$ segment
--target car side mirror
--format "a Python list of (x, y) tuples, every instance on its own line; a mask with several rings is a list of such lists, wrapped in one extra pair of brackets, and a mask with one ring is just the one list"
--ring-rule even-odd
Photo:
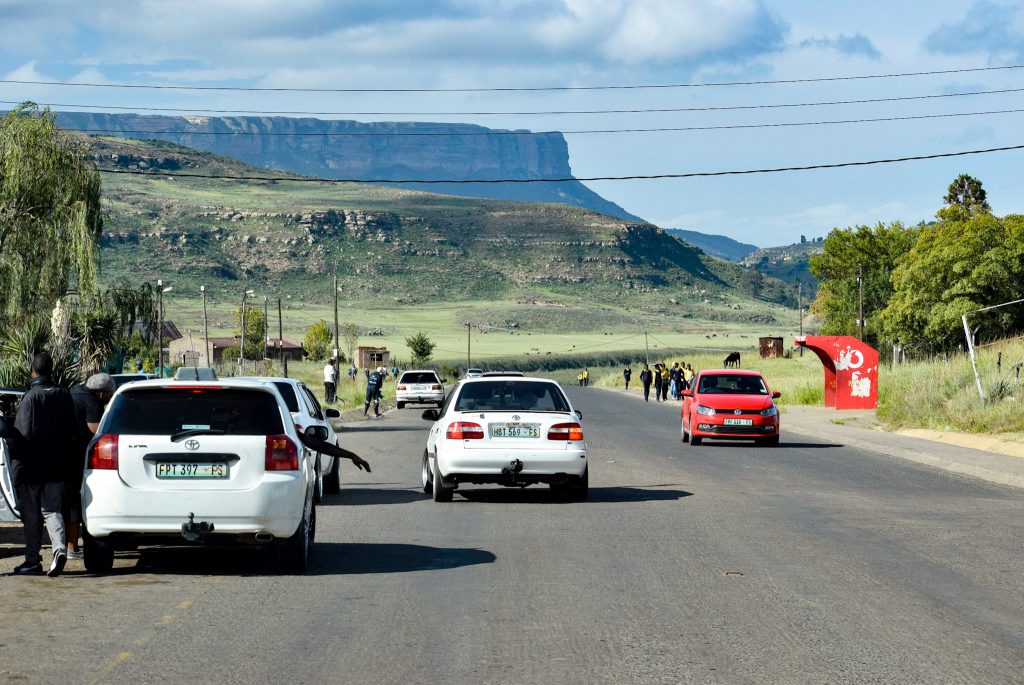
[(327, 428), (323, 426), (317, 426), (308, 426), (304, 432), (306, 436), (322, 441), (326, 441), (328, 439), (329, 435)]
[(423, 419), (433, 421), (437, 421), (440, 416), (439, 409), (428, 409), (423, 411), (422, 415), (421, 415)]
[(325, 409), (325, 417), (329, 419), (336, 419), (341, 418), (341, 414), (339, 410), (331, 408)]
[(693, 391), (689, 389), (688, 389), (681, 391), (681, 396), (686, 397), (692, 397), (693, 395)]
[(583, 416), (582, 412), (580, 410), (576, 410), (574, 413), (576, 417), (578, 420), (582, 420)]
[(774, 391), (771, 396), (773, 397), (771, 398), (777, 398), (781, 397), (782, 393), (778, 391)]

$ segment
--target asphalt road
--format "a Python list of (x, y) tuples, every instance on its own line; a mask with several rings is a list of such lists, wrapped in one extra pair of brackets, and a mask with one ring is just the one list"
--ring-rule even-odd
[(441, 683), (1024, 683), (1023, 491), (993, 485), (785, 431), (780, 449), (711, 445), (694, 448), (679, 443), (677, 405), (649, 404), (609, 392), (571, 388), (591, 446), (591, 501), (579, 505), (555, 500), (546, 489), (507, 490), (468, 486), (449, 504), (432, 503), (419, 489), (419, 461), (428, 425), (414, 408), (391, 413), (384, 420), (348, 425), (342, 439), (374, 464), (372, 475), (346, 468), (344, 492), (320, 507), (317, 554), (311, 572), (301, 576), (273, 575), (254, 554), (162, 549), (119, 558), (113, 575), (87, 577), (78, 561), (60, 579), (4, 577), (0, 583), (0, 682)]

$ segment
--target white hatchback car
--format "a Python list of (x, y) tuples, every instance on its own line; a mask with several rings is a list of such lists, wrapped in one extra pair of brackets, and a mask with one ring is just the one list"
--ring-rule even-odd
[(589, 481), (587, 447), (580, 422), (583, 415), (574, 409), (559, 384), (548, 379), (525, 377), (491, 377), (464, 379), (450, 394), (443, 408), (423, 411), (423, 418), (434, 421), (429, 433), (422, 461), (422, 485), (425, 492), (432, 493), (434, 501), (451, 501), (455, 489), (465, 483), (489, 483), (518, 488), (543, 482), (577, 502), (588, 497)]
[(412, 370), (402, 372), (396, 386), (396, 404), (398, 409), (403, 409), (405, 405), (414, 403), (423, 404), (436, 404), (437, 408), (443, 405), (445, 394), (443, 382), (434, 370)]
[[(312, 433), (316, 438), (334, 445), (340, 446), (340, 441), (329, 420), (340, 418), (340, 411), (332, 408), (323, 409), (311, 390), (301, 380), (279, 377), (245, 377), (250, 380), (257, 380), (273, 383), (282, 396), (299, 431), (306, 432), (311, 427), (317, 428)], [(339, 494), (341, 486), (340, 463), (336, 457), (318, 453), (316, 466), (317, 478), (314, 492), (316, 503), (321, 503), (324, 494)]]
[(316, 524), (314, 496), (316, 453), (303, 447), (287, 406), (274, 384), (240, 378), (214, 382), (142, 381), (125, 385), (114, 394), (87, 454), (83, 489), (84, 559), (87, 570), (101, 573), (111, 568), (116, 547), (143, 544), (171, 544), (220, 543), (259, 546), (276, 550), (280, 563), (290, 571), (304, 571), (312, 549)]

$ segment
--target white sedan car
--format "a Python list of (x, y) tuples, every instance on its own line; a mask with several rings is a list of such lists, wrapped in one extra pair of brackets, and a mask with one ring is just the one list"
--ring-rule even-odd
[(90, 572), (104, 572), (112, 567), (115, 548), (146, 544), (216, 544), (257, 546), (275, 550), (283, 566), (292, 571), (304, 571), (313, 545), (316, 522), (314, 491), (316, 480), (316, 453), (304, 447), (286, 403), (273, 383), (239, 379), (210, 382), (155, 380), (127, 383), (115, 393), (87, 453), (83, 488), (84, 562)]
[(422, 462), (422, 484), (425, 492), (432, 493), (434, 501), (451, 501), (455, 488), (467, 483), (523, 487), (543, 482), (577, 502), (587, 499), (589, 478), (586, 445), (581, 425), (582, 414), (574, 409), (559, 384), (547, 379), (524, 377), (482, 377), (466, 379), (451, 391), (443, 407), (424, 411), (423, 418), (433, 421)]
[(396, 386), (396, 404), (398, 409), (402, 409), (408, 404), (414, 403), (423, 404), (435, 404), (438, 408), (443, 405), (445, 394), (443, 382), (434, 370), (412, 370), (402, 372)]

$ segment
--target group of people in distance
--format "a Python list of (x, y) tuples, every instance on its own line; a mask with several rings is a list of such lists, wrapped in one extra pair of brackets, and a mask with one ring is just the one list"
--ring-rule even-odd
[[(388, 370), (383, 365), (371, 370), (368, 366), (364, 370), (367, 381), (364, 410), (364, 416), (368, 416), (368, 411), (372, 402), (375, 417), (380, 417), (379, 405), (382, 398), (382, 390), (384, 382), (388, 376)], [(326, 404), (332, 404), (337, 402), (337, 373), (336, 358), (330, 358), (323, 370), (324, 394)], [(356, 367), (352, 364), (347, 373), (351, 381), (354, 381), (358, 373)], [(393, 377), (397, 380), (400, 371), (396, 365), (391, 371)]]
[[(660, 402), (667, 401), (670, 396), (674, 400), (680, 400), (682, 392), (689, 388), (695, 374), (692, 365), (681, 362), (674, 362), (670, 368), (667, 363), (656, 363), (652, 370), (646, 362), (640, 373), (640, 381), (643, 391), (645, 401), (649, 401), (650, 392), (653, 384), (656, 401)], [(623, 376), (626, 390), (628, 391), (632, 376), (632, 369), (627, 365), (623, 370)]]

